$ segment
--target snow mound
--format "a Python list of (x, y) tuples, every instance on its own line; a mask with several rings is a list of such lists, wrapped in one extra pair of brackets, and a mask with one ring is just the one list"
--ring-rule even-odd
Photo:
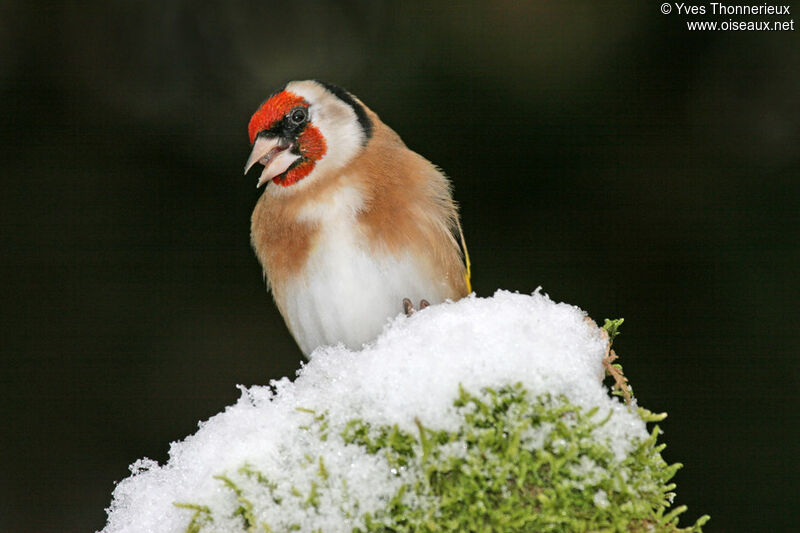
[[(287, 377), (268, 386), (243, 387), (239, 401), (202, 424), (196, 434), (171, 445), (169, 461), (162, 467), (146, 459), (131, 465), (132, 475), (117, 485), (104, 532), (183, 532), (194, 517), (199, 531), (241, 531), (243, 508), (260, 524), (299, 524), (302, 531), (348, 531), (361, 526), (359, 517), (385, 507), (404, 481), (381, 454), (365, 454), (362, 447), (342, 439), (341, 433), (324, 428), (344, 428), (355, 419), (373, 426), (395, 427), (402, 432), (416, 433), (420, 426), (454, 432), (463, 419), (453, 404), (461, 390), (475, 392), (519, 384), (532, 395), (564, 396), (571, 404), (588, 409), (598, 407), (599, 418), (611, 417), (597, 431), (618, 458), (624, 457), (636, 443), (649, 437), (642, 419), (610, 395), (602, 383), (606, 336), (578, 307), (552, 301), (538, 290), (532, 296), (500, 291), (490, 298), (469, 297), (459, 301), (432, 306), (409, 317), (400, 316), (389, 322), (378, 340), (356, 352), (337, 346), (317, 349), (292, 383)], [(247, 483), (267, 485), (276, 503), (294, 498), (307, 505), (260, 507), (239, 494)], [(316, 491), (321, 475), (347, 492), (346, 501)], [(209, 508), (215, 508), (213, 520), (206, 520)], [(229, 474), (240, 473), (235, 484)], [(462, 453), (454, 445), (453, 454)]]

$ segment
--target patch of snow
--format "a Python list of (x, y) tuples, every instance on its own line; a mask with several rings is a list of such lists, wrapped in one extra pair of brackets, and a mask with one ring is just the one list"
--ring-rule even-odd
[(598, 490), (594, 495), (593, 500), (594, 504), (599, 508), (604, 508), (608, 507), (610, 503), (606, 492), (602, 490)]

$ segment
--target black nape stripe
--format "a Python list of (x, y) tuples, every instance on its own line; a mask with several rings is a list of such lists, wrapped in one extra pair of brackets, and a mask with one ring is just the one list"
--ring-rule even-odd
[(332, 84), (318, 80), (314, 80), (331, 93), (350, 106), (354, 111), (357, 117), (359, 123), (365, 135), (364, 143), (365, 145), (372, 135), (373, 125), (364, 108), (359, 102), (355, 100), (351, 94), (342, 88)]

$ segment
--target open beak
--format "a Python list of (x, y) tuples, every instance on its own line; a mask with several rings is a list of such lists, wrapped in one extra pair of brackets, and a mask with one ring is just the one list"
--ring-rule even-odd
[(244, 172), (245, 174), (257, 163), (261, 163), (264, 167), (257, 184), (257, 188), (277, 176), (285, 172), (300, 156), (291, 151), (292, 145), (290, 141), (278, 136), (272, 136), (260, 135), (255, 140), (252, 151), (246, 163)]

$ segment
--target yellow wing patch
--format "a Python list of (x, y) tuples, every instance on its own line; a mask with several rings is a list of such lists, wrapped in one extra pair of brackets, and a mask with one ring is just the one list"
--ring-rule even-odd
[(460, 239), (461, 245), (464, 255), (465, 265), (466, 269), (464, 275), (464, 277), (468, 293), (472, 293), (471, 278), (471, 264), (463, 231), (459, 220), (456, 218), (457, 227), (459, 232)]

